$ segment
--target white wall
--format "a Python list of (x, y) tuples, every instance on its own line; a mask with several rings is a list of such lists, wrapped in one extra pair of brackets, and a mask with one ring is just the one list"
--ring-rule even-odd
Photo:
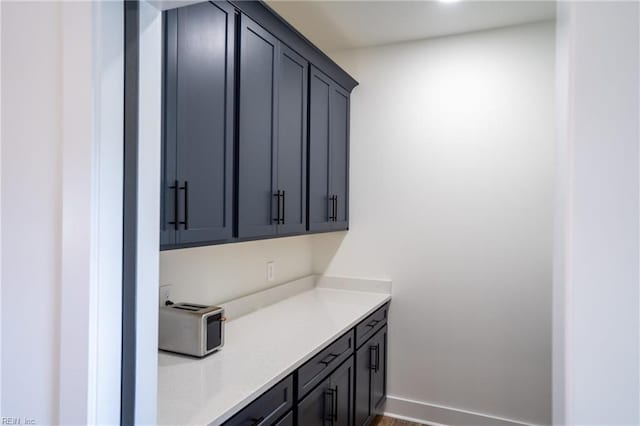
[(95, 36), (93, 44), (95, 51), (94, 81), (96, 86), (94, 125), (96, 138), (95, 155), (99, 159), (96, 174), (96, 192), (98, 196), (98, 223), (97, 262), (98, 282), (94, 306), (99, 306), (94, 315), (96, 326), (95, 330), (96, 350), (94, 365), (97, 385), (94, 397), (89, 403), (95, 407), (95, 424), (118, 424), (120, 417), (121, 380), (117, 373), (121, 367), (121, 325), (122, 277), (122, 216), (112, 212), (122, 210), (123, 172), (123, 151), (122, 147), (124, 104), (124, 82), (123, 78), (124, 56), (124, 10), (122, 1), (92, 2), (95, 21)]
[(558, 301), (554, 306), (554, 423), (559, 424), (640, 424), (640, 299), (638, 266), (640, 257), (639, 161), (640, 75), (640, 8), (637, 2), (574, 2), (559, 4), (559, 66), (558, 73), (559, 121), (562, 125), (559, 132), (558, 221), (555, 261), (554, 293)]
[[(119, 418), (120, 312), (121, 218), (112, 212), (121, 210), (122, 102), (122, 33), (122, 4), (27, 2), (2, 2), (2, 189), (2, 265), (11, 265), (2, 269), (2, 416), (33, 420), (38, 424), (106, 424)], [(112, 32), (101, 32), (106, 26)]]
[[(175, 301), (188, 301), (209, 304), (220, 303), (308, 275), (313, 273), (312, 246), (312, 236), (293, 237), (178, 250), (164, 251), (160, 253), (160, 285), (172, 285), (171, 298)], [(272, 283), (266, 280), (266, 263), (270, 261), (275, 261), (275, 279)]]
[(2, 389), (2, 416), (32, 417), (40, 424), (56, 423), (58, 418), (58, 362), (60, 330), (59, 313), (61, 277), (61, 133), (61, 40), (60, 4), (19, 3), (3, 2), (2, 7), (2, 248)]
[(159, 271), (159, 221), (160, 191), (161, 123), (161, 79), (162, 65), (161, 54), (162, 16), (158, 8), (143, 0), (140, 4), (140, 67), (139, 142), (138, 197), (137, 252), (136, 374), (135, 423), (143, 425), (152, 425), (156, 423), (157, 409), (157, 366), (158, 310), (157, 306)]
[[(444, 38), (338, 52), (333, 57), (361, 83), (352, 94), (350, 232), (314, 236), (314, 270), (329, 274), (393, 279), (393, 299), (390, 317), (389, 385), (390, 407), (398, 408), (402, 398), (417, 401), (401, 414), (442, 423), (461, 424), (458, 409), (519, 421), (547, 424), (551, 421), (551, 281), (554, 151), (554, 23), (548, 22)], [(470, 417), (477, 425), (481, 417)]]

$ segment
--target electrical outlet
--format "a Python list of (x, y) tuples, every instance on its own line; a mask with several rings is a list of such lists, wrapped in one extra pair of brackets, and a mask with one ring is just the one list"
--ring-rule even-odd
[(267, 281), (269, 282), (273, 282), (275, 279), (275, 263), (274, 261), (271, 261), (267, 262)]
[(171, 296), (171, 285), (164, 285), (159, 287), (159, 300), (160, 306), (165, 306), (167, 301), (169, 301)]

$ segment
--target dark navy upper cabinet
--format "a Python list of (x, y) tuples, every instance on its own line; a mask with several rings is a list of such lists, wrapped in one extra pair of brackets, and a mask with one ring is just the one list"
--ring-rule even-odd
[(278, 105), (278, 126), (277, 187), (281, 192), (282, 203), (281, 222), (278, 227), (278, 234), (287, 234), (302, 233), (306, 231), (307, 151), (307, 93), (308, 63), (300, 56), (284, 45), (280, 44), (279, 60)]
[(350, 92), (357, 82), (261, 1), (210, 1), (164, 11), (163, 124), (160, 241), (161, 249), (168, 249), (308, 233), (348, 229), (349, 167), (349, 112)]
[(348, 182), (349, 160), (349, 93), (319, 70), (312, 66), (310, 74), (309, 107), (310, 112), (309, 137), (309, 230), (313, 232), (348, 229)]
[(276, 117), (278, 80), (276, 74), (278, 62), (278, 40), (246, 16), (242, 16), (240, 35), (239, 128), (238, 197), (238, 238), (261, 237), (275, 235), (278, 219), (278, 208), (282, 205), (277, 188), (277, 128)]
[(330, 179), (331, 183), (330, 188), (330, 193), (333, 198), (333, 224), (332, 229), (337, 230), (344, 230), (348, 229), (348, 193), (349, 155), (349, 94), (339, 86), (334, 84), (331, 93), (330, 112), (331, 116), (330, 123), (331, 138), (330, 153)]
[(227, 2), (211, 3), (197, 4), (168, 11), (165, 16), (165, 44), (163, 162), (161, 236), (161, 246), (194, 245), (227, 240), (232, 237), (233, 223), (233, 153), (235, 17), (235, 10)]
[(331, 229), (330, 218), (333, 206), (330, 194), (330, 110), (331, 88), (332, 83), (330, 79), (314, 67), (311, 67), (310, 77), (309, 130), (309, 231), (327, 231)]
[(239, 103), (238, 218), (238, 237), (242, 239), (263, 237), (306, 232), (306, 182), (307, 82), (308, 64), (303, 58), (280, 42), (260, 26), (245, 16), (241, 16)]

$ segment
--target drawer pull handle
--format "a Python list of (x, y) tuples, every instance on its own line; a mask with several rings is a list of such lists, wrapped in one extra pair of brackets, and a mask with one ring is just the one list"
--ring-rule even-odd
[(264, 416), (262, 416), (258, 418), (251, 418), (252, 426), (256, 426), (260, 424), (264, 419)]
[(325, 365), (326, 366), (335, 360), (340, 354), (338, 354), (330, 353), (329, 355), (322, 360), (321, 359), (320, 363)]
[(380, 320), (373, 319), (367, 324), (365, 325), (370, 328), (375, 327), (379, 322), (380, 324)]

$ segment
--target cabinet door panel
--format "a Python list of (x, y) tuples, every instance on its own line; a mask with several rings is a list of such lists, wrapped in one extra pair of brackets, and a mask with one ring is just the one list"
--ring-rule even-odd
[(331, 80), (315, 68), (311, 67), (310, 79), (309, 122), (309, 231), (326, 231), (332, 229), (329, 221), (330, 209), (329, 193), (330, 153), (330, 116)]
[(386, 326), (379, 331), (373, 339), (372, 345), (376, 345), (378, 354), (375, 361), (377, 368), (372, 370), (371, 385), (371, 409), (373, 414), (381, 414), (382, 406), (385, 400), (386, 394), (386, 374), (387, 342), (387, 328)]
[(202, 3), (177, 9), (177, 29), (176, 130), (178, 195), (179, 219), (184, 222), (177, 233), (176, 243), (188, 243), (217, 240), (230, 238), (232, 233), (232, 184), (233, 114), (234, 14), (231, 8), (222, 4)]
[(330, 387), (330, 378), (321, 383), (302, 400), (298, 405), (298, 424), (306, 426), (323, 426), (330, 423), (327, 421), (329, 412), (328, 399), (327, 391)]
[(276, 68), (277, 64), (277, 40), (258, 25), (243, 15), (241, 19), (241, 31), (239, 117), (239, 162), (238, 185), (238, 237), (243, 238), (275, 235), (275, 211), (277, 200), (274, 196), (277, 164), (275, 154), (277, 136), (274, 124), (277, 92)]
[(353, 356), (331, 375), (331, 387), (335, 393), (335, 405), (332, 426), (351, 426), (353, 411), (354, 369)]
[(331, 138), (330, 161), (331, 167), (330, 171), (331, 191), (332, 195), (336, 198), (336, 221), (332, 224), (332, 229), (348, 229), (348, 190), (349, 124), (349, 97), (348, 93), (334, 84), (331, 94), (331, 104), (330, 108), (331, 114), (330, 123)]
[(277, 189), (284, 191), (284, 224), (278, 226), (278, 234), (300, 233), (306, 231), (306, 195), (307, 105), (307, 83), (308, 63), (301, 57), (282, 44), (279, 57), (278, 110), (278, 168)]
[(160, 241), (162, 246), (225, 240), (232, 236), (233, 147), (234, 31), (234, 11), (227, 3), (203, 3), (168, 11), (165, 16), (164, 88), (163, 95), (164, 109), (161, 204), (161, 228)]
[(370, 372), (371, 362), (371, 348), (369, 344), (365, 344), (356, 351), (355, 367), (356, 382), (355, 385), (355, 426), (362, 426), (368, 423), (372, 417), (371, 404), (371, 376)]

